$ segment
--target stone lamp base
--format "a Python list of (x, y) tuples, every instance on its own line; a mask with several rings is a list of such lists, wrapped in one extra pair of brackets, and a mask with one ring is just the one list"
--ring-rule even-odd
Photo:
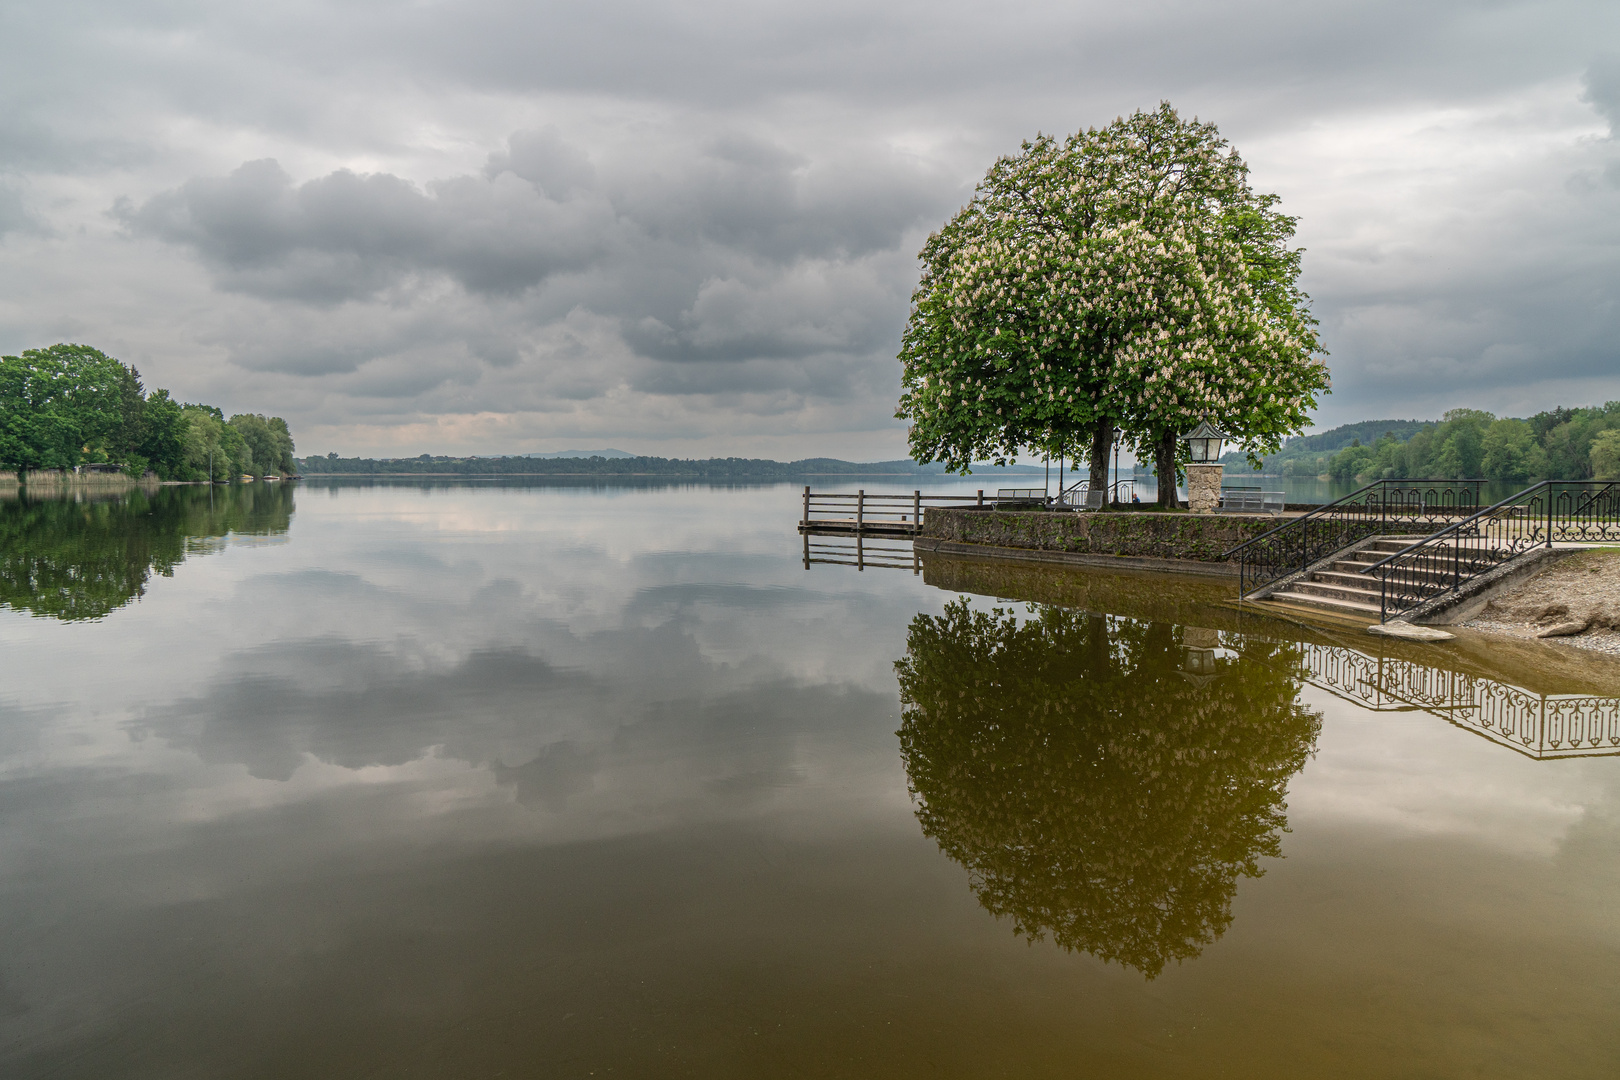
[(1208, 464), (1187, 464), (1185, 469), (1189, 511), (1193, 513), (1214, 513), (1219, 507), (1223, 468), (1220, 463)]

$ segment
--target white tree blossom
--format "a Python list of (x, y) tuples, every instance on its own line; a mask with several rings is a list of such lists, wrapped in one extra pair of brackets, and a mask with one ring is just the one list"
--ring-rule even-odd
[(1182, 120), (1167, 104), (1064, 139), (1041, 136), (994, 164), (968, 206), (930, 238), (921, 255), (924, 267), (901, 352), (903, 391), (897, 415), (911, 421), (912, 456), (965, 470), (974, 459), (1004, 461), (1024, 450), (1051, 456), (1089, 450), (1097, 480), (1116, 431), (1134, 450), (1154, 453), (1162, 473), (1175, 470), (1175, 437), (1208, 415), (1254, 454), (1274, 451), (1286, 435), (1300, 431), (1329, 378), (1304, 295), (1297, 286), (1301, 251), (1287, 247), (1295, 220), (1275, 211), (1276, 197), (1252, 192), (1244, 164), (1211, 124)]

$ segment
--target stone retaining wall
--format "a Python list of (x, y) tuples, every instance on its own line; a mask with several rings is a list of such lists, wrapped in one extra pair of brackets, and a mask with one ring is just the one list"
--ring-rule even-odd
[(1217, 562), (1225, 551), (1282, 524), (1282, 520), (1272, 515), (1201, 515), (1142, 512), (1055, 513), (963, 509), (931, 508), (925, 510), (922, 535), (942, 541), (1073, 554), (1145, 557)]

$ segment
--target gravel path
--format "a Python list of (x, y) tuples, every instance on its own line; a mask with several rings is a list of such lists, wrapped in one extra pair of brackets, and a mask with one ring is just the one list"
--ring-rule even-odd
[(1592, 549), (1570, 556), (1492, 599), (1478, 617), (1461, 624), (1467, 628), (1524, 639), (1534, 639), (1547, 629), (1573, 623), (1585, 627), (1577, 633), (1542, 639), (1550, 642), (1620, 656), (1620, 548)]

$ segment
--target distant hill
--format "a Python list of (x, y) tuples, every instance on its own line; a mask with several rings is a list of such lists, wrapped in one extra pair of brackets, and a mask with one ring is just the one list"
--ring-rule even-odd
[[(828, 458), (813, 458), (784, 463), (768, 459), (727, 458), (677, 459), (643, 456), (608, 457), (598, 454), (588, 457), (533, 456), (465, 457), (422, 455), (412, 458), (346, 458), (330, 454), (299, 459), (301, 473), (306, 476), (329, 475), (368, 476), (405, 475), (458, 476), (657, 477), (746, 482), (771, 482), (821, 477), (883, 476), (890, 477), (944, 477), (948, 475), (940, 464), (919, 465), (908, 459), (878, 462), (852, 462)], [(1003, 469), (987, 465), (975, 470), (975, 475), (1026, 475), (1042, 472), (1042, 466), (1016, 466)]]
[[(1387, 433), (1402, 441), (1410, 439), (1413, 434), (1437, 426), (1439, 421), (1385, 419), (1365, 421), (1344, 425), (1320, 433), (1291, 438), (1278, 453), (1267, 457), (1260, 472), (1277, 476), (1292, 473), (1315, 475), (1326, 472), (1327, 461), (1334, 454), (1358, 441), (1368, 446)], [(1235, 450), (1223, 455), (1221, 461), (1230, 469), (1248, 473), (1250, 469), (1244, 452)]]

